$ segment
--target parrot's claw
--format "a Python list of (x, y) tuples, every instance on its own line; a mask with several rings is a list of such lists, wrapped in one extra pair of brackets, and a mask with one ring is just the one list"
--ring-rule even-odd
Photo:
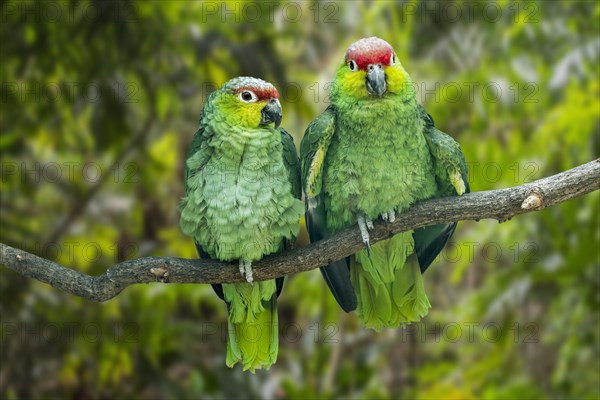
[(391, 223), (395, 221), (396, 216), (395, 215), (395, 210), (392, 209), (392, 210), (382, 213), (382, 215), (381, 216), (384, 221), (389, 222)]
[(358, 224), (360, 231), (363, 243), (365, 244), (368, 256), (370, 257), (370, 236), (367, 229), (373, 229), (373, 223), (369, 218), (364, 215), (358, 215)]
[(240, 259), (239, 262), (239, 269), (241, 274), (252, 287), (253, 284), (253, 276), (251, 262)]

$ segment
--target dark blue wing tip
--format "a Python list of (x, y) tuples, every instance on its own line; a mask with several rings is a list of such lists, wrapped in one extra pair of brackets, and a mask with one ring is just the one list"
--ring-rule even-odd
[(413, 233), (413, 237), (415, 240), (415, 251), (419, 264), (421, 272), (424, 273), (433, 262), (444, 247), (454, 232), (457, 224), (455, 221), (454, 223), (446, 224), (434, 238), (428, 238), (427, 233), (434, 232), (441, 226), (437, 225), (416, 229)]
[(348, 313), (356, 309), (358, 304), (356, 294), (350, 280), (349, 260), (347, 257), (346, 259), (337, 261), (325, 267), (320, 268), (323, 276), (331, 292), (338, 303), (343, 310)]

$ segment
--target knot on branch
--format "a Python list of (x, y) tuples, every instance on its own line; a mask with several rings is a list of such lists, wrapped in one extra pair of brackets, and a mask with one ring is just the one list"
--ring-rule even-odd
[(150, 271), (156, 278), (157, 283), (159, 281), (164, 283), (168, 282), (169, 274), (169, 270), (167, 265), (165, 264), (164, 264), (158, 267), (152, 268), (151, 267)]
[(543, 196), (539, 188), (534, 188), (530, 193), (523, 201), (521, 205), (521, 209), (526, 210), (533, 210), (540, 209), (544, 207), (544, 203)]

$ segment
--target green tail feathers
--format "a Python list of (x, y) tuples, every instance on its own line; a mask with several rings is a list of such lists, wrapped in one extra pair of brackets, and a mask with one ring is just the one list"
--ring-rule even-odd
[(358, 299), (357, 315), (364, 326), (379, 331), (386, 327), (396, 327), (405, 324), (418, 321), (429, 312), (430, 304), (425, 291), (419, 265), (415, 262), (407, 263), (407, 256), (413, 252), (413, 241), (411, 232), (405, 232), (390, 239), (374, 244), (371, 248), (370, 258), (365, 249), (355, 254), (351, 268), (351, 280)]
[(247, 283), (239, 284), (223, 284), (223, 292), (228, 305), (229, 314), (228, 319), (228, 336), (226, 362), (227, 366), (232, 367), (241, 361), (244, 371), (249, 370), (254, 373), (256, 369), (268, 368), (277, 360), (278, 346), (278, 318), (276, 306), (276, 287), (275, 280), (261, 282), (255, 282), (253, 286)]

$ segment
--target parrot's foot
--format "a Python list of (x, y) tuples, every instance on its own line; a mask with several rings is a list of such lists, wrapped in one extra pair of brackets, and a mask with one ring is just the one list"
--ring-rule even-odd
[(251, 285), (253, 285), (253, 275), (252, 271), (251, 262), (240, 259), (239, 262), (239, 269), (242, 276), (245, 277), (246, 281)]
[(368, 256), (370, 257), (370, 236), (368, 230), (374, 228), (373, 223), (366, 215), (362, 214), (358, 216), (358, 224), (360, 231), (363, 243), (365, 244)]
[(384, 221), (389, 222), (391, 223), (395, 221), (396, 217), (394, 208), (393, 210), (392, 208), (390, 211), (382, 213), (382, 215), (381, 216)]

